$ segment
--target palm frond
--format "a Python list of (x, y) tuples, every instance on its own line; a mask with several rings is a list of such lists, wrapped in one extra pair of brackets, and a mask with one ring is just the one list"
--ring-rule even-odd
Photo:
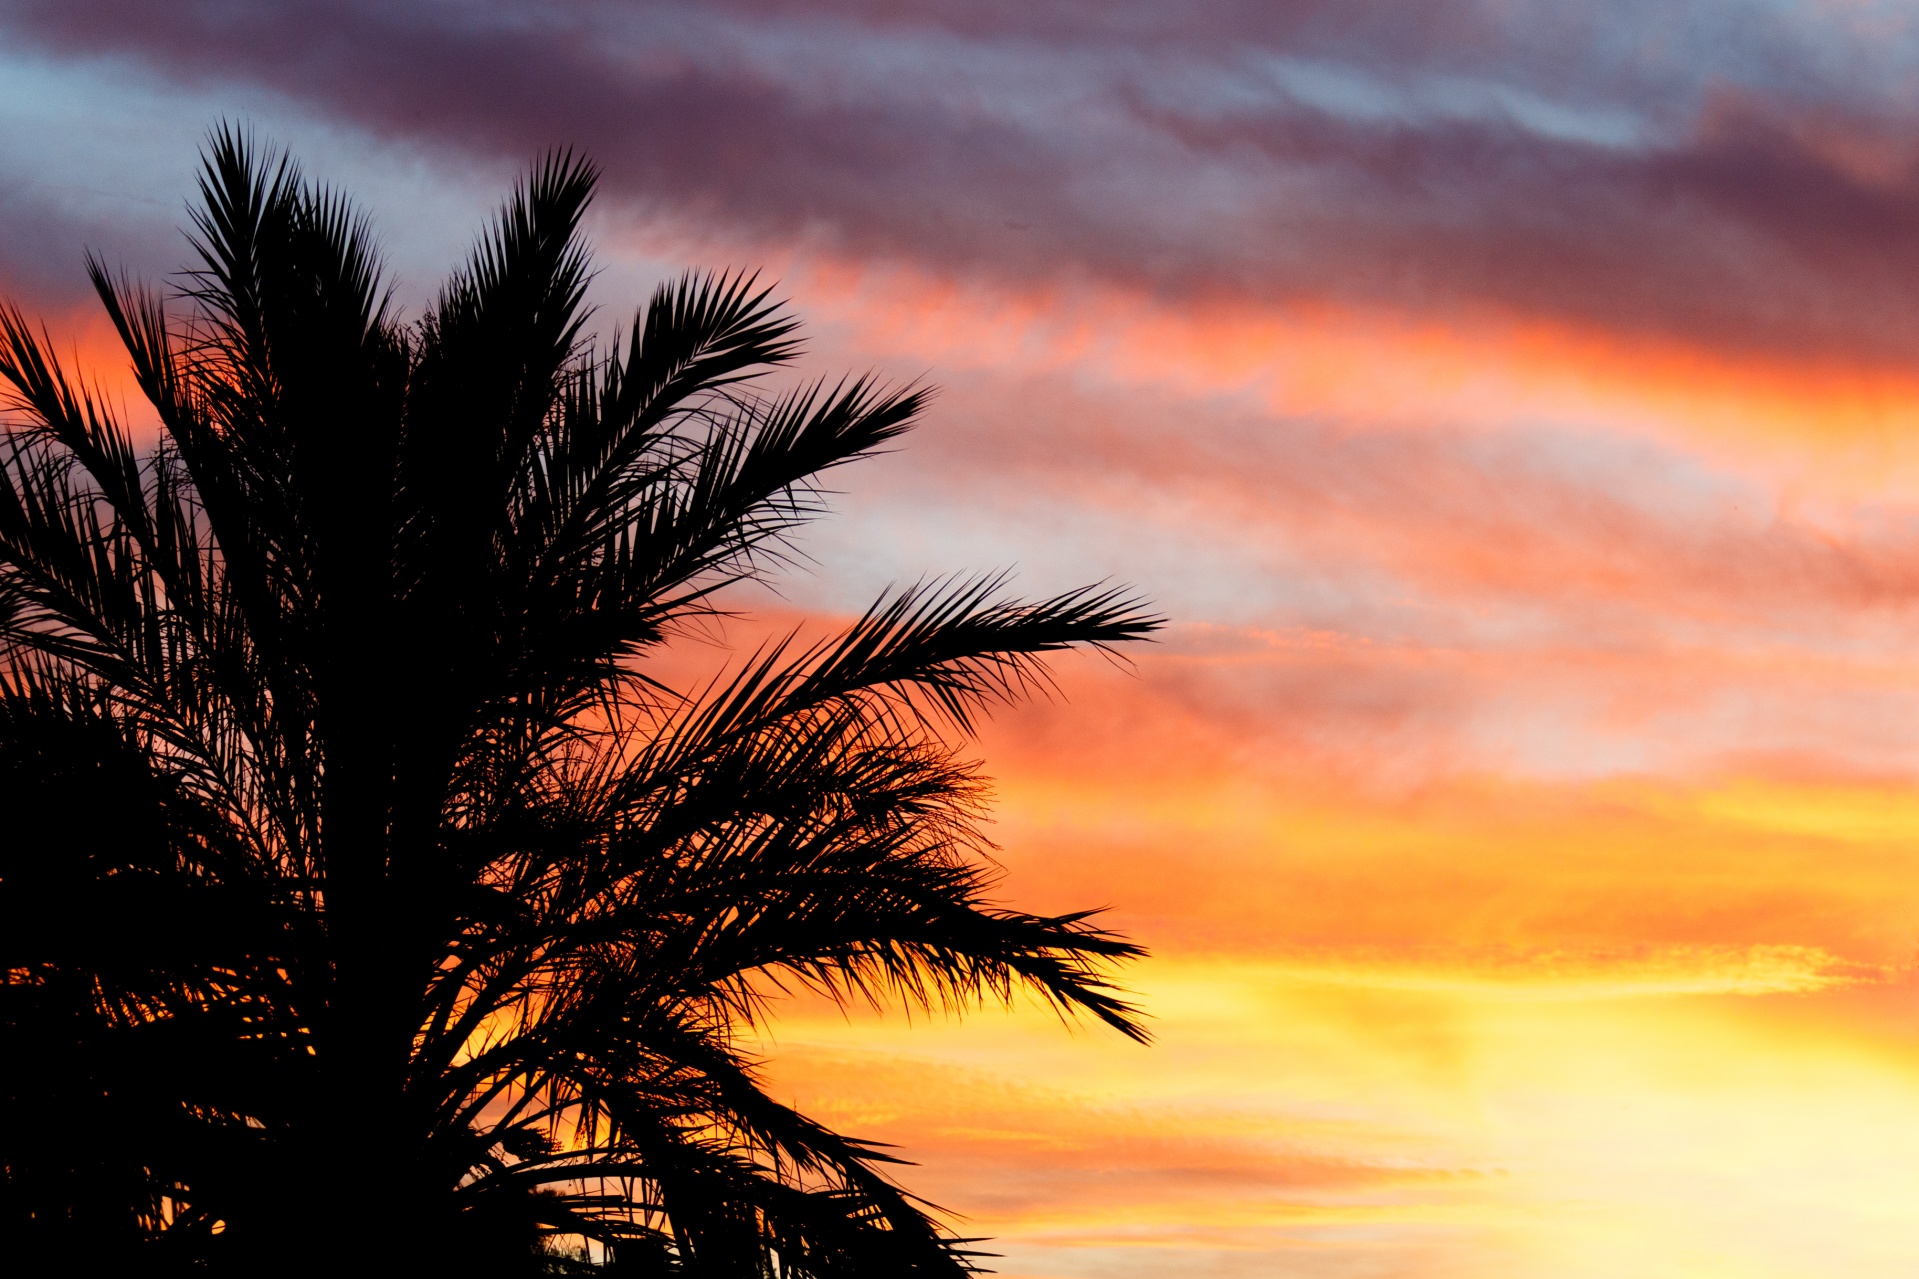
[(371, 228), (347, 201), (241, 130), (222, 125), (207, 142), (185, 286), (167, 296), (87, 260), (90, 277), (164, 434), (146, 450), (18, 311), (0, 305), (0, 691), (0, 1034), (31, 1051), (0, 1053), (0, 1226), (44, 1270), (86, 1246), (127, 1273), (277, 1271), (298, 1252), (327, 1274), (354, 1264), (549, 1275), (591, 1268), (564, 1251), (588, 1240), (627, 1270), (816, 1279), (964, 1274), (977, 1256), (891, 1176), (899, 1157), (774, 1102), (741, 1045), (787, 990), (953, 1011), (1026, 996), (1146, 1037), (1110, 966), (1142, 952), (1080, 911), (1046, 916), (1002, 906), (983, 821), (986, 783), (958, 745), (992, 706), (1049, 691), (1048, 656), (1145, 639), (1161, 624), (1124, 591), (1103, 586), (1022, 602), (996, 577), (936, 580), (888, 593), (837, 635), (777, 640), (701, 688), (672, 688), (650, 659), (725, 586), (779, 569), (837, 467), (887, 448), (920, 418), (929, 393), (856, 377), (769, 388), (756, 380), (798, 356), (797, 325), (752, 274), (689, 274), (667, 284), (605, 353), (583, 341), (593, 166), (564, 150), (540, 160), (419, 324), (394, 315)]

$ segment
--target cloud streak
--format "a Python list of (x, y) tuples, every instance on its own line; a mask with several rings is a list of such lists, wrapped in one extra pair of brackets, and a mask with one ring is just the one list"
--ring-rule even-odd
[(1905, 18), (1869, 8), (1825, 24), (1725, 0), (1674, 7), (1622, 5), (1582, 20), (1539, 5), (1048, 6), (963, 13), (948, 5), (631, 5), (584, 0), (558, 5), (183, 4), (160, 10), (119, 0), (8, 0), (0, 24), (59, 57), (128, 57), (188, 83), (255, 81), (356, 126), (469, 155), (516, 158), (561, 142), (585, 146), (607, 166), (611, 193), (638, 211), (751, 242), (808, 239), (852, 252), (1009, 276), (1070, 272), (1170, 295), (1332, 298), (1424, 308), (1482, 306), (1746, 348), (1829, 352), (1879, 362), (1911, 355), (1919, 328), (1919, 136), (1907, 121), (1915, 41)]

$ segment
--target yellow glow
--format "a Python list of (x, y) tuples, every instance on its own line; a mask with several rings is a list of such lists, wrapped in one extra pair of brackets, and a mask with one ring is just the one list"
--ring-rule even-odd
[[(909, 1181), (964, 1217), (956, 1228), (993, 1237), (1007, 1274), (1430, 1275), (1570, 1279), (1908, 1275), (1919, 1262), (1919, 1234), (1899, 1226), (1919, 1199), (1919, 992), (1909, 954), (1919, 903), (1908, 840), (1919, 791), (1896, 784), (1616, 779), (1574, 784), (1462, 777), (1392, 801), (1312, 778), (1289, 790), (1222, 783), (1142, 786), (1134, 779), (1021, 771), (999, 798), (1012, 884), (1048, 907), (1080, 902), (1102, 875), (1121, 922), (1143, 933), (1167, 913), (1217, 922), (1214, 874), (1265, 931), (1224, 928), (1209, 949), (1193, 934), (1128, 975), (1157, 1036), (1147, 1049), (1030, 1007), (953, 1019), (841, 1013), (810, 1002), (786, 1010), (765, 1045), (775, 1091), (861, 1136), (897, 1143), (922, 1164)], [(1073, 870), (1082, 846), (1105, 851), (1082, 883)]]
[(1654, 997), (1621, 989), (1569, 988), (1551, 1000), (1515, 1002), (1489, 984), (1437, 986), (1348, 970), (1336, 981), (1259, 962), (1155, 960), (1141, 975), (1142, 994), (1157, 1016), (1158, 1045), (1143, 1050), (1091, 1033), (1065, 1034), (1043, 1014), (979, 1015), (962, 1027), (801, 1014), (778, 1030), (776, 1088), (865, 1136), (902, 1143), (926, 1164), (913, 1180), (967, 1215), (960, 1228), (995, 1235), (1017, 1274), (1095, 1274), (1120, 1249), (1142, 1272), (1341, 1274), (1338, 1259), (1410, 1274), (1729, 1276), (1813, 1275), (1836, 1261), (1847, 1275), (1895, 1276), (1919, 1261), (1919, 1243), (1883, 1228), (1909, 1212), (1919, 1181), (1908, 1150), (1919, 1135), (1919, 1053), (1866, 1032), (1803, 1034), (1824, 996)]
[(1850, 842), (1919, 841), (1919, 794), (1907, 788), (1849, 785), (1810, 786), (1743, 780), (1726, 784), (1697, 796), (1696, 809), (1702, 817), (1768, 830)]

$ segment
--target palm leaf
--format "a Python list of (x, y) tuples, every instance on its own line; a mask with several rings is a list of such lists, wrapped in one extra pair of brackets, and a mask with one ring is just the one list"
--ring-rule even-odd
[(889, 593), (834, 636), (777, 640), (704, 686), (679, 691), (655, 673), (654, 650), (716, 610), (715, 591), (788, 564), (795, 530), (822, 512), (829, 473), (890, 446), (920, 418), (928, 393), (858, 378), (763, 384), (799, 354), (796, 324), (752, 274), (689, 274), (665, 285), (605, 352), (585, 340), (591, 165), (564, 151), (541, 160), (419, 324), (395, 317), (366, 219), (246, 134), (224, 126), (208, 140), (184, 288), (164, 296), (89, 260), (89, 274), (164, 433), (145, 450), (17, 311), (0, 307), (0, 379), (14, 423), (0, 444), (0, 804), (16, 819), (0, 852), (0, 1028), (30, 1051), (0, 1054), (0, 1220), (41, 1270), (86, 1246), (127, 1273), (465, 1267), (490, 1273), (574, 1273), (565, 1250), (590, 1240), (626, 1267), (667, 1274), (835, 1279), (966, 1272), (978, 1257), (893, 1178), (897, 1155), (819, 1124), (767, 1096), (743, 1038), (796, 985), (843, 999), (958, 1009), (1028, 996), (1145, 1038), (1109, 966), (1141, 952), (1082, 912), (1039, 915), (1002, 906), (983, 832), (984, 781), (958, 750), (991, 706), (1049, 691), (1048, 656), (1135, 642), (1161, 624), (1122, 590), (1098, 587), (1022, 602), (996, 577), (939, 580)]

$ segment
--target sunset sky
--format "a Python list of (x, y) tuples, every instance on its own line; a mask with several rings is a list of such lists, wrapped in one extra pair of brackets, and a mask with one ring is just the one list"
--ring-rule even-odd
[(976, 747), (994, 778), (1006, 902), (1047, 913), (1097, 905), (1153, 955), (1126, 972), (1156, 1035), (1150, 1048), (1028, 1008), (933, 1020), (796, 1003), (766, 1031), (767, 1074), (782, 1097), (917, 1161), (903, 1176), (1025, 1279), (1890, 1279), (1919, 1269), (1919, 8), (1869, 0), (1263, 0), (884, 0), (640, 3), (619, 0), (0, 0), (0, 288), (120, 387), (126, 385), (81, 272), (86, 248), (155, 279), (177, 268), (198, 142), (219, 119), (249, 123), (370, 212), (413, 315), (515, 178), (543, 148), (572, 144), (599, 161), (597, 324), (624, 325), (655, 282), (687, 265), (761, 267), (809, 325), (811, 366), (935, 382), (942, 394), (901, 451), (844, 473), (834, 515), (802, 539), (813, 566), (750, 602), (783, 620), (843, 617), (888, 584), (959, 570), (1011, 569), (1028, 595), (1104, 579), (1134, 584), (1172, 623), (1127, 669), (1089, 657), (1060, 664), (1060, 698), (999, 715)]

